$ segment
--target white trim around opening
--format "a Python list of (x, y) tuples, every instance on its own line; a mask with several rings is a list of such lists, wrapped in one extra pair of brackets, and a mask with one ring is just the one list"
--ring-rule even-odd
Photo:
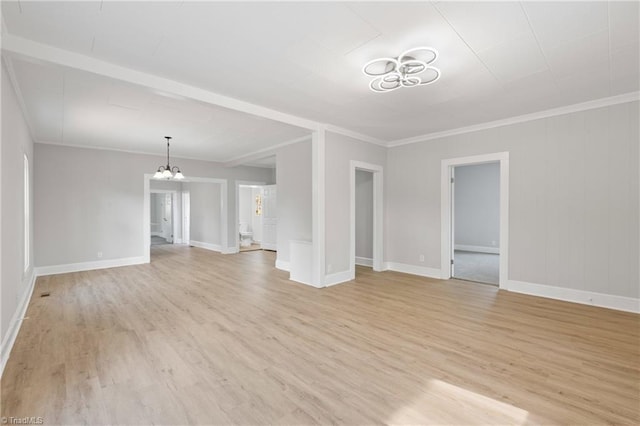
[(367, 163), (359, 161), (351, 160), (349, 172), (350, 178), (350, 264), (349, 271), (350, 279), (355, 279), (356, 252), (355, 248), (356, 244), (355, 204), (356, 190), (355, 186), (356, 174), (356, 170), (361, 170), (373, 173), (373, 252), (372, 265), (374, 271), (380, 271), (384, 270), (383, 263), (383, 213), (384, 208), (383, 199), (383, 167), (379, 165)]
[[(221, 185), (220, 198), (220, 207), (221, 245), (223, 248), (227, 247), (228, 235), (228, 204), (227, 200), (228, 192), (228, 182), (226, 179), (212, 178), (191, 177), (181, 182), (188, 183), (194, 182), (197, 183), (216, 183)], [(143, 241), (142, 241), (144, 257), (144, 263), (150, 263), (150, 250), (151, 246), (150, 241), (151, 236), (150, 225), (150, 182), (152, 178), (153, 174), (144, 174), (144, 191), (143, 214)], [(182, 241), (186, 244), (190, 241)]]
[(240, 248), (239, 229), (240, 213), (239, 208), (239, 204), (240, 186), (247, 186), (262, 187), (268, 184), (266, 182), (258, 181), (252, 181), (236, 180), (235, 185), (235, 235), (234, 239), (232, 242), (233, 246), (230, 246), (235, 248), (235, 253), (238, 253)]
[(508, 288), (509, 228), (509, 151), (475, 156), (445, 159), (441, 160), (441, 279), (451, 279), (452, 231), (452, 201), (451, 180), (454, 166), (500, 162), (500, 249), (499, 272), (499, 288), (504, 290)]

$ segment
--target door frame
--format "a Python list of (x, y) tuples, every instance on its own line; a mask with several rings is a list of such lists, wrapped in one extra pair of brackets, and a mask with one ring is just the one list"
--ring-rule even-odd
[[(228, 179), (192, 177), (189, 177), (182, 182), (184, 183), (216, 183), (221, 185), (220, 198), (220, 214), (221, 236), (221, 246), (224, 253), (228, 253), (227, 243), (228, 239)], [(152, 180), (153, 174), (144, 173), (143, 178), (143, 216), (142, 220), (143, 232), (143, 239), (142, 244), (145, 263), (150, 263), (150, 190), (150, 181)]]
[(235, 253), (239, 253), (240, 246), (239, 229), (239, 192), (240, 186), (259, 186), (261, 187), (267, 185), (265, 182), (255, 181), (249, 181), (239, 180), (235, 182), (235, 225), (235, 244), (234, 246), (236, 250)]
[(182, 239), (177, 239), (176, 237), (178, 229), (177, 222), (178, 215), (177, 208), (177, 202), (178, 190), (151, 189), (150, 190), (150, 194), (156, 193), (157, 194), (171, 194), (171, 200), (172, 204), (171, 208), (172, 220), (172, 244), (182, 244)]
[(182, 218), (182, 240), (183, 244), (189, 244), (190, 238), (190, 191), (186, 190), (182, 190), (181, 196)]
[(351, 160), (349, 172), (350, 176), (350, 260), (349, 272), (351, 279), (355, 279), (356, 235), (355, 218), (355, 204), (356, 190), (355, 186), (356, 176), (356, 170), (361, 170), (373, 173), (373, 260), (372, 262), (373, 270), (377, 272), (384, 270), (383, 265), (383, 251), (384, 243), (383, 226), (384, 222), (383, 213), (384, 209), (383, 198), (383, 167), (379, 165), (353, 160)]
[(499, 289), (508, 289), (509, 241), (509, 151), (473, 156), (444, 159), (441, 160), (441, 279), (451, 279), (451, 261), (453, 257), (453, 201), (452, 192), (453, 188), (451, 180), (453, 176), (454, 167), (468, 165), (499, 162), (500, 166), (500, 246), (499, 273)]

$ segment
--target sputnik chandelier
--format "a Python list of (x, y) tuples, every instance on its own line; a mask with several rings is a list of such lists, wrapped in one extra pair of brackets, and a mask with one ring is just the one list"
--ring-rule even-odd
[(381, 93), (395, 90), (402, 87), (414, 87), (431, 84), (439, 79), (440, 75), (440, 70), (430, 65), (438, 58), (438, 53), (435, 49), (428, 47), (418, 47), (407, 50), (396, 58), (386, 57), (375, 59), (366, 63), (363, 68), (363, 73), (368, 76), (373, 78), (370, 83), (369, 86), (372, 91)]
[(170, 140), (173, 138), (169, 136), (164, 136), (167, 141), (167, 162), (166, 166), (160, 165), (153, 177), (155, 179), (173, 179), (180, 180), (184, 179), (184, 175), (180, 171), (179, 167), (175, 166), (171, 167), (169, 158)]

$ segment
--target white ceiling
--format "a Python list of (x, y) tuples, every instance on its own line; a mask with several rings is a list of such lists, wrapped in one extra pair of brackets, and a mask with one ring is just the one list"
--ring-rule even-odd
[[(329, 123), (385, 141), (390, 141), (487, 122), (639, 90), (639, 2), (352, 2), (294, 2), (19, 2), (2, 1), (2, 11), (9, 34), (47, 44), (322, 123)], [(131, 102), (141, 89), (104, 81), (117, 89), (101, 104), (91, 101), (92, 108), (81, 108), (85, 114), (92, 114), (95, 126), (80, 118), (66, 127), (64, 133), (37, 114), (32, 116), (44, 139), (80, 137), (85, 141), (104, 137), (102, 144), (126, 136), (129, 124), (110, 126), (100, 121), (106, 109), (112, 118), (121, 115), (139, 125), (140, 136), (156, 141), (167, 132), (159, 125), (176, 117), (161, 107), (164, 101), (157, 98), (139, 109), (141, 116), (157, 114), (158, 119), (142, 123), (132, 118), (129, 109), (108, 105)], [(431, 85), (385, 93), (371, 93), (361, 69), (364, 63), (379, 56), (395, 56), (408, 48), (425, 45), (437, 48), (441, 57), (434, 63), (442, 72), (441, 80)], [(184, 138), (197, 137), (210, 142), (211, 158), (224, 159), (271, 142), (252, 140), (263, 134), (255, 123), (246, 127), (257, 131), (233, 138), (233, 132), (245, 130), (243, 124), (227, 130), (225, 136), (205, 138), (222, 124), (211, 115), (195, 113), (191, 123), (183, 122)], [(49, 79), (44, 90), (25, 95), (37, 110), (46, 96), (52, 100), (60, 82)], [(276, 137), (295, 137), (289, 126), (267, 125)], [(17, 75), (24, 92), (41, 77)], [(182, 117), (190, 116), (190, 110), (208, 111), (205, 106), (185, 104)], [(85, 84), (87, 79), (66, 69), (69, 79)], [(246, 149), (234, 146), (240, 140), (247, 144)], [(228, 112), (238, 122), (245, 120)], [(73, 96), (84, 97), (82, 90)], [(233, 146), (218, 146), (215, 141)], [(42, 115), (61, 113), (53, 110)]]
[(34, 138), (38, 142), (113, 149), (165, 155), (166, 146), (165, 136), (172, 136), (171, 154), (176, 157), (218, 161), (231, 161), (248, 153), (263, 150), (286, 141), (293, 140), (309, 134), (307, 130), (248, 114), (168, 94), (83, 71), (38, 62), (11, 55), (9, 61), (11, 70), (21, 93)]

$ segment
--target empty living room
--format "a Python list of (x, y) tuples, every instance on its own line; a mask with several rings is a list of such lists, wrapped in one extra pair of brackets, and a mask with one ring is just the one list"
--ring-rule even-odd
[(87, 425), (538, 425), (640, 425), (640, 1), (313, 1), (55, 1), (1, 0), (0, 287), (0, 420), (2, 424)]

